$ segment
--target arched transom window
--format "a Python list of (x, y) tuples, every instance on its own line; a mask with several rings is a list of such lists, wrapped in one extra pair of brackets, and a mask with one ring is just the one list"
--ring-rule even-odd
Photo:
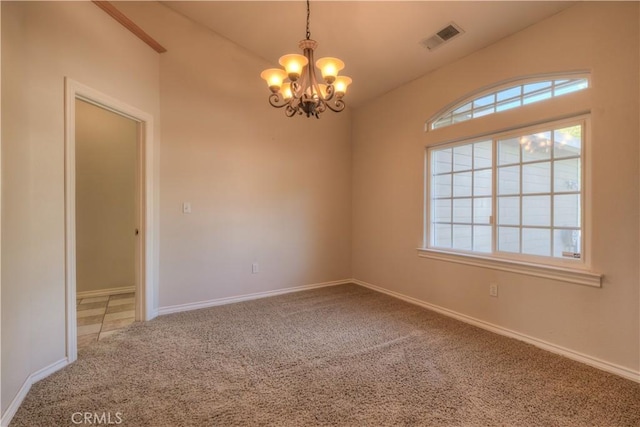
[(589, 87), (589, 80), (587, 75), (581, 74), (566, 75), (561, 75), (522, 79), (518, 81), (500, 85), (455, 103), (454, 105), (435, 115), (428, 123), (428, 129), (433, 130), (499, 112), (508, 110), (566, 94), (582, 90)]

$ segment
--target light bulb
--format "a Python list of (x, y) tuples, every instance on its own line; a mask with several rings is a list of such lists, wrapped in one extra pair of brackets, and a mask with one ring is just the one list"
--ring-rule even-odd
[(279, 60), (279, 64), (286, 68), (285, 69), (287, 74), (291, 81), (295, 81), (299, 78), (302, 73), (303, 68), (308, 64), (308, 60), (305, 56), (297, 54), (290, 54), (282, 56)]
[(292, 97), (291, 83), (288, 82), (283, 84), (280, 90), (280, 91), (284, 99), (287, 100), (291, 99)]
[(260, 76), (266, 81), (271, 91), (274, 93), (278, 92), (281, 86), (283, 81), (286, 77), (286, 73), (282, 70), (273, 68), (271, 69), (267, 69), (262, 72)]
[(334, 83), (335, 92), (337, 96), (342, 97), (346, 92), (348, 86), (352, 83), (352, 79), (350, 77), (344, 76), (341, 76), (337, 77)]
[(320, 58), (317, 62), (316, 60), (316, 65), (321, 71), (324, 80), (329, 84), (333, 83), (336, 79), (338, 72), (344, 68), (344, 62), (337, 58), (330, 57)]

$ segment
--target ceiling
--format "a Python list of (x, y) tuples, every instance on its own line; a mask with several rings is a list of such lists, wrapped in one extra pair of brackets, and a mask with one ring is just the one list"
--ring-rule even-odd
[[(550, 16), (572, 5), (571, 1), (395, 1), (311, 1), (311, 38), (319, 42), (315, 57), (334, 56), (343, 60), (347, 67), (340, 73), (354, 78), (345, 99), (348, 104), (356, 107), (428, 72), (469, 54)], [(203, 25), (277, 66), (279, 57), (287, 53), (301, 53), (297, 47), (298, 41), (305, 38), (306, 6), (304, 1), (164, 1), (166, 6)], [(452, 22), (461, 27), (465, 33), (429, 52), (419, 43)]]

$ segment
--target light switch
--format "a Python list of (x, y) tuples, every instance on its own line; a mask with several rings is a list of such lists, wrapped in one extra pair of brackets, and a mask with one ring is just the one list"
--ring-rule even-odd
[(184, 214), (190, 214), (191, 212), (191, 206), (190, 202), (184, 202), (182, 206), (183, 215)]

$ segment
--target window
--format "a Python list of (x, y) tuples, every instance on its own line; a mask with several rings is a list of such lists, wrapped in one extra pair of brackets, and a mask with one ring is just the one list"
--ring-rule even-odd
[(428, 247), (450, 251), (556, 264), (579, 263), (583, 260), (583, 205), (584, 201), (583, 164), (586, 119), (581, 118), (541, 125), (475, 139), (429, 148), (428, 153)]
[(589, 87), (589, 79), (583, 75), (564, 75), (551, 79), (528, 79), (520, 81), (516, 84), (512, 83), (492, 88), (489, 92), (485, 91), (478, 96), (467, 98), (462, 102), (458, 102), (451, 108), (446, 109), (443, 113), (438, 114), (429, 123), (428, 129), (436, 129), (514, 108), (585, 89)]

